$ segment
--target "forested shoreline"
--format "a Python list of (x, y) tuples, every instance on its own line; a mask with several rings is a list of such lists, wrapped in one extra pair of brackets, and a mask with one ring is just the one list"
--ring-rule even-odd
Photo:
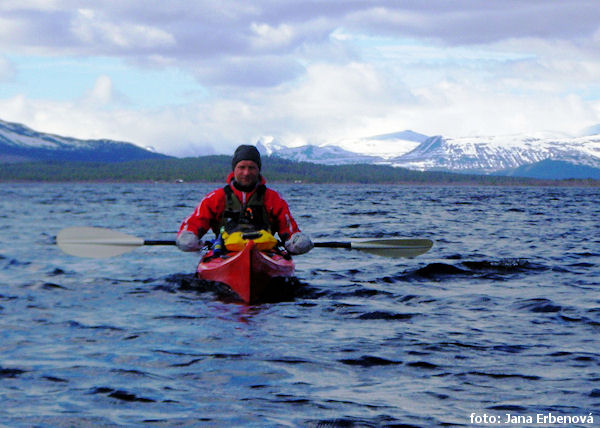
[[(177, 159), (157, 159), (110, 163), (103, 162), (49, 161), (39, 162), (5, 163), (0, 169), (0, 181), (47, 182), (222, 182), (231, 169), (230, 156), (218, 155), (201, 157)], [(573, 185), (596, 186), (600, 185), (599, 180), (543, 180), (526, 178), (453, 173), (433, 171), (418, 171), (381, 165), (324, 165), (305, 162), (296, 162), (274, 157), (263, 157), (263, 173), (270, 182), (327, 183), (402, 184), (497, 185)]]

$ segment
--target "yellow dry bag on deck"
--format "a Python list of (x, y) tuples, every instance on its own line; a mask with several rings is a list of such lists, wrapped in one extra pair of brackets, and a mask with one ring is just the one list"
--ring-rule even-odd
[(244, 232), (240, 231), (229, 234), (224, 231), (222, 235), (225, 246), (229, 251), (239, 251), (243, 250), (248, 241), (253, 240), (258, 250), (265, 251), (270, 250), (277, 245), (277, 241), (272, 234), (265, 230), (261, 230), (256, 232)]

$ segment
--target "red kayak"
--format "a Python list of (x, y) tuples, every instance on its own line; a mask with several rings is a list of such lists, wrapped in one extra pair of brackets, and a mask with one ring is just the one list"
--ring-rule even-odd
[(230, 287), (245, 303), (257, 302), (273, 278), (280, 277), (288, 277), (293, 275), (295, 266), (291, 258), (274, 251), (261, 251), (257, 250), (253, 241), (248, 241), (243, 250), (238, 252), (229, 252), (219, 256), (213, 256), (209, 253), (202, 259), (197, 268), (197, 277), (201, 279), (223, 283)]

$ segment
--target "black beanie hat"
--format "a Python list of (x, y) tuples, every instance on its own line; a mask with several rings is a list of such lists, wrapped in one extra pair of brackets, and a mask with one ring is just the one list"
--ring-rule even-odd
[(245, 160), (249, 160), (254, 162), (258, 165), (259, 171), (261, 168), (261, 159), (260, 154), (256, 147), (251, 145), (240, 145), (236, 150), (233, 156), (232, 161), (232, 169), (235, 169), (235, 166), (241, 161)]

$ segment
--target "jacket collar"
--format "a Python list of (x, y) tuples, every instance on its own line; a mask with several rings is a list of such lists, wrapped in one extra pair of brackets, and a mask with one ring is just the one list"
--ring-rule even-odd
[(242, 203), (246, 203), (253, 193), (255, 192), (259, 185), (266, 185), (266, 179), (261, 175), (259, 175), (259, 181), (256, 187), (250, 191), (246, 192), (240, 190), (235, 187), (233, 183), (235, 181), (233, 172), (230, 172), (226, 180), (234, 193)]

